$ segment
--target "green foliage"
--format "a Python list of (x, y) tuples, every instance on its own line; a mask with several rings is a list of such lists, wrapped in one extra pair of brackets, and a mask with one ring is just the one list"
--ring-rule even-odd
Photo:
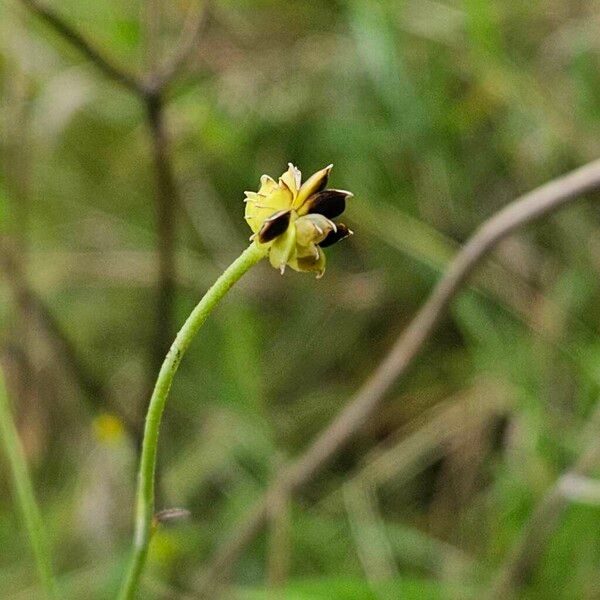
[[(196, 52), (167, 95), (166, 119), (178, 188), (175, 322), (180, 325), (223, 268), (245, 247), (250, 232), (243, 220), (243, 191), (256, 189), (261, 173), (280, 174), (290, 160), (308, 174), (333, 161), (331, 185), (354, 192), (344, 217), (356, 235), (328, 251), (328, 271), (322, 280), (258, 266), (214, 314), (182, 362), (161, 432), (158, 507), (182, 506), (192, 510), (191, 520), (161, 530), (151, 551), (144, 598), (183, 598), (197, 588), (201, 568), (263, 492), (280, 466), (306, 448), (384, 357), (458, 247), (485, 218), (519, 194), (600, 155), (600, 74), (595, 2), (577, 2), (340, 0), (333, 2), (214, 2)], [(292, 501), (284, 546), (274, 549), (272, 526), (248, 547), (234, 572), (232, 594), (240, 598), (474, 598), (506, 559), (542, 495), (585, 447), (584, 431), (600, 397), (600, 246), (597, 195), (514, 236), (479, 270), (408, 375), (352, 443)], [(0, 20), (0, 116), (3, 125), (0, 200), (1, 239), (22, 259), (28, 283), (49, 309), (81, 363), (76, 365), (58, 348), (40, 316), (21, 304), (8, 276), (0, 280), (2, 347), (23, 441), (55, 552), (61, 587), (74, 598), (114, 598), (130, 536), (136, 455), (130, 434), (99, 432), (98, 415), (107, 411), (139, 426), (147, 401), (156, 316), (156, 186), (143, 105), (100, 72), (67, 43), (11, 2)], [(582, 598), (598, 596), (599, 507), (574, 503), (559, 521), (525, 591), (526, 598)], [(117, 62), (138, 73), (146, 68), (144, 3), (72, 1), (51, 4)], [(0, 598), (35, 598), (35, 568), (9, 498), (7, 469), (2, 461), (0, 489)], [(162, 2), (162, 54), (173, 49), (192, 2)], [(430, 430), (438, 413), (470, 398), (459, 428)], [(356, 490), (364, 470), (375, 482), (363, 507), (348, 502), (347, 485)], [(268, 567), (279, 552), (290, 566), (278, 583)], [(81, 370), (103, 385), (97, 393), (81, 388)], [(361, 553), (366, 539), (381, 562), (372, 564)], [(390, 583), (377, 581), (379, 567), (391, 570)]]

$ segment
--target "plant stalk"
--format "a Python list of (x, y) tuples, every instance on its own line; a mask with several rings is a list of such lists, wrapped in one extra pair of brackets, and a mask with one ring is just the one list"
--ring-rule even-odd
[(43, 520), (35, 498), (33, 486), (27, 466), (24, 452), (12, 414), (2, 371), (0, 368), (0, 424), (1, 442), (7, 456), (15, 493), (15, 501), (21, 512), (28, 534), (36, 562), (38, 573), (48, 599), (55, 600), (59, 598), (58, 587), (53, 573), (51, 555)]
[(178, 333), (161, 367), (150, 401), (146, 417), (139, 470), (134, 538), (132, 557), (119, 596), (120, 600), (132, 600), (135, 596), (145, 564), (153, 528), (156, 459), (159, 430), (168, 394), (174, 377), (182, 358), (196, 334), (214, 308), (227, 292), (248, 270), (265, 256), (265, 251), (253, 243), (229, 266), (206, 293), (191, 313)]

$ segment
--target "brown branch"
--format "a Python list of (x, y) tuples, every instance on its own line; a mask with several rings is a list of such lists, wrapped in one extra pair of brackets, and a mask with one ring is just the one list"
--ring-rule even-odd
[(81, 359), (75, 349), (72, 342), (59, 324), (52, 312), (40, 297), (28, 284), (17, 260), (4, 248), (0, 254), (0, 268), (3, 272), (18, 305), (35, 319), (44, 332), (54, 354), (62, 359), (62, 362), (71, 376), (91, 403), (95, 410), (108, 410), (105, 402), (107, 395), (102, 383), (87, 367)]
[(135, 75), (128, 73), (126, 69), (116, 64), (99, 50), (82, 33), (78, 31), (53, 10), (36, 0), (20, 0), (21, 3), (29, 9), (85, 56), (108, 77), (117, 82), (140, 97), (144, 97), (147, 93), (146, 86)]
[(175, 45), (175, 49), (171, 55), (167, 57), (163, 64), (159, 69), (154, 84), (158, 89), (163, 90), (175, 79), (190, 58), (197, 45), (205, 25), (208, 12), (204, 2), (199, 2), (195, 9), (191, 8), (181, 32), (179, 40)]
[(157, 257), (157, 291), (153, 339), (149, 346), (149, 362), (143, 402), (139, 403), (137, 420), (143, 424), (147, 405), (146, 398), (150, 398), (156, 374), (159, 370), (174, 335), (173, 318), (173, 310), (176, 293), (175, 231), (176, 227), (176, 206), (179, 201), (178, 192), (169, 150), (169, 141), (165, 121), (165, 107), (163, 95), (159, 80), (160, 26), (161, 4), (160, 0), (148, 0), (145, 5), (146, 61), (151, 91), (145, 96), (146, 119), (149, 129), (155, 180), (155, 206)]
[(158, 282), (155, 337), (151, 351), (149, 389), (153, 385), (156, 374), (159, 370), (173, 337), (173, 310), (176, 288), (175, 233), (176, 223), (176, 206), (179, 202), (179, 195), (169, 154), (169, 142), (164, 120), (164, 104), (159, 94), (150, 97), (146, 107), (151, 140), (156, 182), (156, 218), (158, 253)]
[[(85, 56), (109, 78), (115, 81), (139, 97), (151, 101), (148, 97), (159, 94), (165, 90), (185, 65), (198, 43), (199, 38), (202, 33), (206, 20), (207, 10), (201, 1), (195, 9), (190, 9), (178, 41), (174, 45), (174, 49), (171, 55), (167, 57), (162, 65), (155, 65), (146, 82), (107, 56), (90, 41), (86, 36), (71, 25), (60, 15), (52, 9), (37, 0), (18, 0), (26, 7)], [(157, 62), (156, 55), (152, 55), (152, 63)]]
[(246, 520), (234, 528), (235, 534), (218, 548), (207, 570), (203, 583), (205, 592), (224, 578), (243, 549), (261, 529), (268, 515), (271, 502), (282, 487), (290, 493), (296, 491), (319, 471), (362, 426), (374, 412), (397, 379), (405, 374), (415, 358), (444, 316), (449, 305), (473, 271), (495, 246), (514, 231), (549, 213), (558, 209), (586, 193), (600, 188), (600, 159), (553, 181), (525, 195), (494, 215), (482, 225), (458, 253), (424, 305), (393, 346), (383, 361), (333, 422), (324, 430), (304, 453), (282, 472), (263, 497), (252, 509)]
[(547, 491), (533, 511), (521, 534), (520, 538), (510, 553), (506, 561), (494, 579), (485, 598), (489, 600), (504, 600), (511, 597), (519, 587), (527, 583), (535, 567), (541, 558), (570, 501), (564, 490), (570, 479), (589, 476), (600, 463), (600, 439), (597, 434), (600, 423), (600, 407), (598, 406), (583, 436), (589, 440), (581, 453), (570, 469), (563, 473)]
[[(34, 329), (44, 335), (44, 340), (57, 362), (80, 390), (91, 411), (96, 414), (111, 411), (120, 418), (127, 432), (136, 445), (140, 445), (143, 434), (143, 423), (128, 411), (124, 410), (111, 396), (104, 382), (93, 372), (82, 358), (76, 346), (48, 305), (27, 280), (19, 263), (3, 245), (0, 249), (0, 269), (9, 285), (16, 304), (31, 317)], [(28, 361), (28, 354), (24, 353)]]

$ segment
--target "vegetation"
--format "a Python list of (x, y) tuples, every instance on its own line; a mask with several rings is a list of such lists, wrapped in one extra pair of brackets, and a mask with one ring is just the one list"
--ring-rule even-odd
[[(190, 518), (180, 511), (157, 514), (139, 598), (163, 599), (192, 597), (326, 599), (507, 597), (509, 587), (521, 598), (595, 598), (600, 592), (600, 512), (598, 422), (600, 411), (600, 258), (598, 193), (513, 233), (469, 279), (406, 373), (385, 390), (384, 400), (340, 450), (304, 478), (297, 462), (382, 363), (457, 252), (483, 222), (520, 195), (600, 156), (600, 70), (597, 4), (590, 0), (533, 2), (388, 0), (159, 2), (5, 0), (0, 15), (1, 146), (0, 187), (0, 312), (2, 365), (20, 440), (10, 438), (9, 407), (1, 393), (2, 441), (23, 446), (61, 598), (114, 599), (125, 574), (133, 534), (136, 478), (146, 410), (160, 366), (177, 331), (214, 281), (249, 245), (243, 191), (257, 189), (261, 174), (278, 175), (290, 160), (307, 175), (332, 162), (331, 185), (354, 192), (343, 220), (356, 234), (327, 251), (328, 269), (322, 279), (287, 269), (283, 277), (263, 259), (219, 304), (189, 347), (173, 383), (158, 446), (156, 509), (186, 508)], [(52, 585), (43, 532), (20, 454), (0, 453), (0, 598), (43, 598)], [(27, 523), (33, 514), (37, 553), (31, 550)], [(29, 517), (20, 514), (19, 489), (24, 490)], [(13, 464), (22, 482), (13, 486)]]

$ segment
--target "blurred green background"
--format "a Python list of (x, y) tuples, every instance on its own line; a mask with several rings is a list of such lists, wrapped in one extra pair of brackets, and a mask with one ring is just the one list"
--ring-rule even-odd
[[(265, 262), (245, 277), (208, 321), (178, 372), (161, 432), (158, 507), (186, 506), (192, 518), (159, 530), (153, 541), (142, 598), (192, 598), (213, 551), (235, 528), (284, 463), (302, 452), (372, 372), (423, 301), (455, 251), (484, 219), (520, 194), (600, 155), (600, 3), (596, 0), (342, 0), (336, 1), (216, 0), (208, 5), (198, 45), (167, 94), (164, 114), (177, 190), (173, 326), (180, 324), (216, 276), (246, 245), (249, 231), (243, 219), (243, 191), (256, 189), (261, 173), (278, 176), (291, 160), (307, 175), (332, 162), (331, 184), (355, 193), (344, 219), (356, 235), (328, 251), (328, 271), (322, 280), (289, 271), (282, 277)], [(350, 444), (289, 503), (242, 554), (223, 597), (304, 599), (477, 598), (506, 562), (538, 502), (598, 432), (592, 417), (600, 398), (600, 211), (589, 198), (509, 238), (478, 272), (408, 374)], [(65, 594), (74, 598), (112, 598), (130, 540), (136, 460), (134, 430), (141, 424), (155, 370), (156, 343), (157, 217), (151, 143), (143, 105), (15, 0), (0, 3), (1, 144), (0, 217), (4, 269), (0, 281), (1, 350), (11, 396)], [(600, 598), (600, 492), (569, 494), (569, 504), (551, 527), (521, 598)], [(116, 62), (139, 74), (148, 68), (148, 7), (145, 2), (52, 0), (51, 5)], [(0, 598), (41, 598), (26, 535), (13, 503), (6, 464), (0, 456)], [(159, 57), (171, 54), (195, 0), (154, 3), (160, 21), (153, 48)]]

